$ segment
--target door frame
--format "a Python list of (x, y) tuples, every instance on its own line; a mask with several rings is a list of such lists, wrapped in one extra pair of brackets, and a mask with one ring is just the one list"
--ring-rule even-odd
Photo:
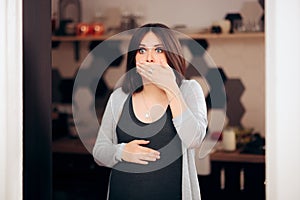
[(52, 173), (51, 130), (51, 101), (52, 97), (51, 92), (51, 0), (23, 0), (23, 157), (23, 200), (39, 199), (48, 200), (52, 199)]

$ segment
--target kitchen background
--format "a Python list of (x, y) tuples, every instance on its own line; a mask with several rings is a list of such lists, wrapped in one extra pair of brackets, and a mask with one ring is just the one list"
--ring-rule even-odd
[[(217, 118), (227, 115), (225, 125), (238, 125), (248, 128), (252, 128), (264, 137), (265, 131), (265, 54), (264, 56), (265, 48), (264, 37), (257, 37), (229, 38), (225, 37), (223, 38), (207, 38), (200, 42), (207, 51), (213, 62), (205, 56), (197, 58), (202, 68), (206, 70), (206, 75), (210, 66), (217, 65), (225, 77), (229, 86), (227, 95), (229, 98), (233, 95), (235, 99), (235, 104), (228, 105), (227, 114), (217, 109), (213, 109), (208, 113), (209, 117), (213, 116)], [(250, 23), (254, 20), (262, 21), (263, 15), (263, 2), (255, 0), (242, 0), (238, 1), (232, 0), (221, 1), (215, 0), (204, 0), (200, 1), (192, 0), (187, 1), (173, 0), (166, 0), (163, 2), (156, 0), (152, 1), (114, 0), (109, 1), (99, 0), (87, 0), (81, 2), (81, 21), (88, 23), (97, 20), (104, 23), (106, 31), (115, 28), (121, 24), (123, 18), (131, 14), (137, 17), (136, 23), (140, 24), (151, 22), (159, 22), (164, 23), (171, 27), (182, 27), (179, 30), (185, 33), (193, 33), (204, 32), (210, 29), (213, 24), (219, 23), (230, 13), (241, 13), (248, 17)], [(91, 49), (89, 41), (80, 41), (79, 60), (74, 59), (74, 44), (70, 42), (62, 42), (56, 47), (52, 49), (52, 63), (55, 78), (52, 80), (73, 79), (79, 67)], [(104, 81), (108, 89), (113, 89), (116, 82), (125, 71), (124, 59), (118, 66), (108, 68), (104, 76)], [(190, 68), (187, 74), (190, 78), (196, 79), (201, 84), (206, 96), (210, 90), (207, 86), (207, 82)], [(59, 19), (59, 0), (52, 0), (52, 7), (53, 18)], [(188, 47), (184, 47), (185, 54), (189, 57), (198, 57), (190, 51)], [(54, 97), (58, 102), (62, 97), (54, 89)], [(70, 17), (75, 9), (71, 7), (69, 11)], [(259, 8), (253, 9), (253, 3), (257, 4)]]
[[(84, 147), (76, 134), (72, 120), (72, 112), (71, 107), (73, 82), (80, 66), (89, 53), (99, 42), (91, 37), (81, 37), (80, 42), (75, 38), (62, 36), (70, 33), (70, 26), (66, 26), (62, 29), (58, 22), (61, 18), (59, 6), (61, 2), (72, 5), (65, 9), (64, 16), (89, 24), (99, 22), (104, 24), (104, 34), (110, 35), (134, 26), (150, 22), (160, 22), (189, 35), (194, 34), (198, 35), (196, 41), (206, 50), (207, 54), (195, 53), (188, 43), (183, 43), (183, 48), (186, 58), (197, 64), (201, 72), (201, 76), (192, 65), (187, 68), (187, 78), (194, 79), (200, 83), (207, 99), (209, 126), (209, 132), (213, 133), (222, 130), (223, 126), (222, 119), (226, 117), (225, 126), (233, 126), (242, 128), (239, 133), (247, 133), (249, 145), (242, 154), (238, 152), (228, 153), (221, 151), (210, 155), (201, 160), (196, 159), (199, 182), (203, 199), (217, 199), (221, 198), (240, 199), (265, 199), (265, 174), (264, 141), (260, 138), (265, 136), (265, 56), (264, 17), (264, 2), (256, 0), (233, 0), (219, 1), (215, 0), (189, 1), (172, 0), (158, 1), (131, 1), (113, 0), (109, 1), (99, 0), (52, 0), (52, 15), (55, 29), (53, 33), (52, 54), (52, 100), (54, 106), (52, 131), (53, 145), (53, 177), (54, 199), (105, 199), (110, 169), (96, 165), (91, 155)], [(96, 96), (96, 105), (100, 119), (108, 96), (121, 76), (125, 73), (125, 58), (114, 61), (105, 72), (99, 84)], [(215, 73), (221, 73), (227, 98), (227, 105), (221, 101), (211, 107), (209, 98), (212, 93), (223, 93), (222, 86), (218, 85), (212, 78)], [(239, 29), (227, 30), (225, 19), (235, 20), (239, 23), (242, 17), (244, 25)], [(126, 48), (126, 42), (112, 42), (108, 48), (113, 51)], [(84, 98), (88, 102), (92, 102), (93, 97), (86, 88)], [(128, 23), (128, 19), (134, 19), (134, 23)], [(66, 114), (61, 122), (61, 113)], [(68, 127), (61, 126), (68, 122)], [(227, 106), (226, 113), (222, 108)], [(230, 141), (231, 146), (237, 143)]]

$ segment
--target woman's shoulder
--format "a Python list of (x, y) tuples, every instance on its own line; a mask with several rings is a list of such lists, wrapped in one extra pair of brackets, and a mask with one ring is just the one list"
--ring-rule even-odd
[(128, 96), (128, 94), (123, 91), (122, 88), (117, 88), (111, 93), (108, 101), (108, 105), (106, 106), (109, 106), (114, 116), (118, 116), (118, 114), (122, 111), (123, 105), (126, 100)]
[(184, 79), (182, 82), (180, 89), (182, 93), (184, 98), (189, 98), (193, 96), (197, 96), (199, 98), (205, 97), (204, 96), (203, 90), (201, 86), (197, 81), (192, 79), (193, 80), (188, 80)]
[(183, 79), (181, 85), (181, 90), (186, 90), (188, 88), (197, 88), (198, 90), (199, 86), (201, 88), (200, 84), (195, 80), (191, 79), (192, 80)]
[(120, 87), (116, 89), (111, 93), (110, 98), (115, 100), (119, 99), (118, 100), (126, 99), (128, 95), (128, 94), (123, 91), (121, 87)]

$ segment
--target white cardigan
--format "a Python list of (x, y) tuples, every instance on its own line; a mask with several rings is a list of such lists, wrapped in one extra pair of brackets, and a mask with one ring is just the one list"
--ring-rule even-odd
[[(201, 200), (200, 191), (195, 163), (195, 155), (194, 148), (199, 148), (206, 133), (207, 121), (207, 115), (205, 99), (203, 92), (199, 84), (194, 80), (183, 80), (180, 89), (184, 99), (188, 107), (181, 115), (173, 119), (173, 123), (182, 142), (183, 159), (182, 160), (182, 200)], [(123, 108), (124, 103), (129, 95), (124, 93), (121, 88), (117, 88), (111, 95), (108, 101), (102, 120), (95, 145), (93, 149), (93, 155), (96, 162), (100, 165), (108, 167), (112, 167), (119, 162), (122, 162), (121, 156), (125, 143), (117, 144), (116, 127)]]

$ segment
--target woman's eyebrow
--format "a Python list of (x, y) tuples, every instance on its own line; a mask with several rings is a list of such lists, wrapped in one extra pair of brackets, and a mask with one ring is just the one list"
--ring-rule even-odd
[[(164, 45), (162, 44), (157, 44), (152, 47), (160, 47)], [(146, 47), (146, 45), (145, 44), (141, 44), (138, 46), (142, 47)]]

